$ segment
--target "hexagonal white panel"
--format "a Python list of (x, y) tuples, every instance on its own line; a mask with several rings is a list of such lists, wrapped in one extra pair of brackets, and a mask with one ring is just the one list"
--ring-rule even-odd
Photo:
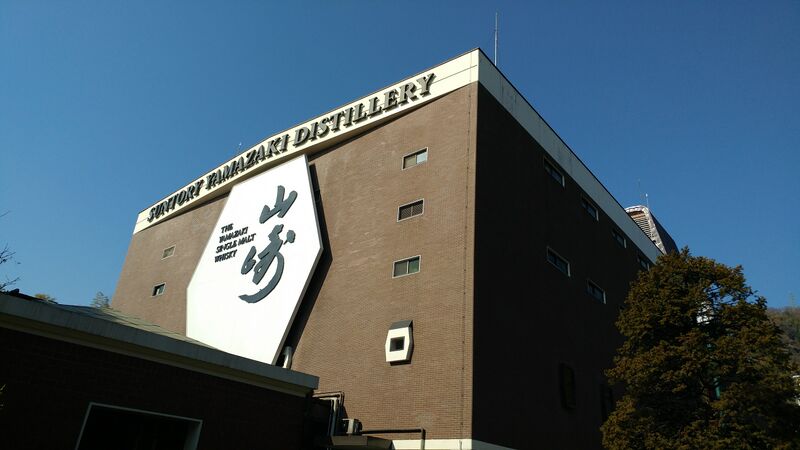
[(225, 351), (274, 365), (322, 251), (322, 245), (306, 156), (301, 156), (273, 168), (255, 177), (234, 186), (195, 271), (187, 289), (187, 336)]

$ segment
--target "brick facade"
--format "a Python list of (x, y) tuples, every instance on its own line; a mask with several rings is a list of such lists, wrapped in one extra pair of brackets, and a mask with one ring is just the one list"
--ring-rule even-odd
[(252, 448), (281, 450), (301, 448), (304, 415), (308, 399), (229, 380), (198, 372), (87, 346), (0, 327), (0, 385), (5, 385), (1, 400), (0, 419), (3, 449), (74, 449), (90, 402), (203, 420), (198, 449)]

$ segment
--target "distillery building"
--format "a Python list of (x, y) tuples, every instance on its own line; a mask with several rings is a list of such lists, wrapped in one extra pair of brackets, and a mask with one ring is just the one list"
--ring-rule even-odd
[[(459, 449), (600, 448), (600, 427), (618, 395), (603, 376), (621, 340), (613, 325), (631, 281), (662, 252), (566, 144), (480, 50), (473, 50), (280, 132), (192, 180), (139, 213), (112, 307), (224, 352), (320, 378), (314, 395), (332, 402), (342, 428), (329, 431), (370, 437), (345, 448), (377, 448), (390, 440), (395, 449)], [(659, 242), (667, 242), (668, 234), (658, 225)]]

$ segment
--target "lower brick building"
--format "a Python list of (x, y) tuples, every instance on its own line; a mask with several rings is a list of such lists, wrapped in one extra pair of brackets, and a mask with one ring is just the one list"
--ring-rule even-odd
[(140, 450), (253, 448), (281, 450), (307, 448), (313, 441), (315, 427), (309, 416), (314, 406), (312, 394), (318, 378), (225, 353), (111, 309), (58, 305), (18, 294), (0, 294), (0, 387), (0, 420), (3, 448), (14, 449)]
[(600, 448), (599, 427), (617, 395), (603, 376), (621, 339), (613, 325), (631, 281), (660, 255), (660, 251), (591, 172), (479, 49), (474, 50), (277, 134), (197, 178), (139, 214), (113, 301), (113, 307), (224, 351), (320, 377), (317, 395), (335, 403), (340, 418), (358, 418), (363, 434), (392, 440), (394, 447), (431, 449)]

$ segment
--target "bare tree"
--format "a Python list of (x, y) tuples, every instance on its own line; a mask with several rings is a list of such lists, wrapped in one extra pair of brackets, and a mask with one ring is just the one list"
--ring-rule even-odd
[[(0, 250), (0, 265), (7, 264), (19, 264), (14, 258), (15, 253), (9, 248), (8, 244), (4, 244), (2, 250)], [(4, 281), (0, 281), (0, 292), (7, 291), (11, 287), (18, 281), (19, 281), (19, 277), (10, 278), (6, 275)], [(0, 214), (0, 219), (9, 213), (8, 212), (3, 212), (5, 213)]]

